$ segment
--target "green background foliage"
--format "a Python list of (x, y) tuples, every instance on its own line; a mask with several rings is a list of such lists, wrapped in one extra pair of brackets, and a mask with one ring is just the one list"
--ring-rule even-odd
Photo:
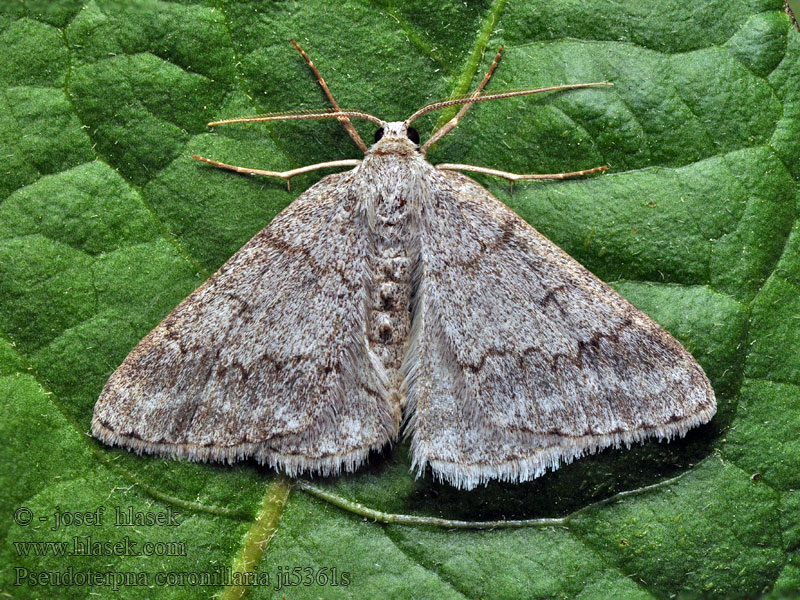
[[(629, 2), (596, 1), (288, 2), (29, 1), (0, 3), (0, 411), (0, 534), (5, 538), (0, 565), (1, 597), (206, 598), (220, 587), (90, 588), (13, 586), (19, 568), (31, 572), (206, 572), (249, 559), (274, 578), (280, 569), (302, 567), (348, 572), (350, 585), (234, 588), (252, 597), (587, 598), (797, 597), (800, 591), (800, 234), (798, 219), (800, 159), (800, 38), (778, 0)], [(380, 511), (470, 520), (564, 516), (614, 494), (682, 475), (668, 486), (581, 511), (561, 527), (474, 531), (377, 524), (295, 489), (283, 502), (280, 477), (256, 464), (199, 465), (139, 456), (100, 445), (88, 433), (93, 405), (107, 377), (151, 328), (319, 175), (299, 176), (288, 193), (281, 182), (232, 175), (192, 161), (193, 152), (231, 163), (277, 170), (360, 155), (336, 121), (206, 128), (210, 119), (326, 106), (325, 99), (289, 38), (304, 44), (342, 106), (400, 120), (424, 104), (474, 87), (500, 43), (507, 47), (489, 90), (608, 80), (616, 87), (508, 100), (473, 107), (464, 123), (429, 152), (432, 162), (462, 162), (520, 172), (559, 172), (610, 164), (609, 174), (575, 181), (517, 185), (511, 196), (504, 181), (477, 178), (503, 201), (676, 335), (704, 366), (718, 395), (719, 411), (713, 422), (678, 441), (605, 451), (523, 485), (494, 484), (466, 493), (410, 474), (407, 443), (385, 451), (352, 476), (320, 481), (327, 490)], [(16, 541), (68, 541), (89, 534), (94, 541), (184, 542), (185, 556), (25, 556)], [(179, 512), (180, 526), (78, 526), (50, 530), (53, 511), (92, 511), (101, 506)], [(259, 525), (278, 518), (273, 538), (259, 547)], [(441, 113), (419, 122), (423, 138), (433, 130)], [(18, 508), (30, 509), (34, 522), (21, 525)], [(357, 123), (364, 139), (372, 139), (372, 126)]]

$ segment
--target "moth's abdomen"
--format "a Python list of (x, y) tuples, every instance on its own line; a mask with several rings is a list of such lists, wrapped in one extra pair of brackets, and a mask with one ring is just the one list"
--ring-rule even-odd
[(405, 202), (394, 200), (379, 202), (376, 207), (376, 225), (374, 229), (376, 244), (375, 262), (372, 266), (373, 278), (370, 313), (368, 324), (368, 339), (370, 348), (380, 359), (386, 370), (393, 397), (399, 407), (402, 402), (400, 391), (401, 376), (400, 369), (408, 343), (410, 328), (411, 269), (412, 259), (409, 254), (407, 236), (403, 235), (407, 216)]
[(409, 310), (411, 290), (409, 257), (404, 247), (391, 247), (381, 249), (375, 271), (375, 287), (373, 296), (368, 338), (372, 351), (381, 358), (383, 364), (390, 376), (393, 389), (399, 388), (399, 369), (407, 346), (410, 328), (410, 315)]

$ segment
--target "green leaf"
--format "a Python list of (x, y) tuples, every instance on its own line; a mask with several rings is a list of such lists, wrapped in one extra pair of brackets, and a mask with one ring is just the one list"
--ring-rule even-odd
[[(788, 598), (800, 595), (800, 198), (800, 37), (778, 0), (630, 2), (351, 2), (130, 2), (61, 0), (4, 2), (0, 8), (0, 333), (0, 509), (3, 544), (0, 589), (9, 597), (114, 598), (303, 597), (541, 598), (754, 597)], [(429, 154), (431, 161), (469, 163), (518, 172), (559, 172), (610, 164), (608, 174), (565, 182), (517, 184), (511, 196), (504, 182), (477, 176), (494, 194), (671, 331), (699, 359), (716, 389), (720, 410), (713, 422), (670, 444), (656, 442), (590, 456), (523, 486), (497, 483), (467, 493), (410, 474), (407, 443), (375, 456), (354, 475), (322, 480), (303, 490), (253, 462), (224, 467), (171, 461), (102, 446), (88, 434), (93, 405), (107, 377), (149, 330), (319, 175), (298, 176), (289, 193), (281, 182), (237, 176), (192, 161), (194, 153), (236, 164), (278, 170), (360, 154), (336, 121), (206, 128), (213, 118), (326, 107), (325, 97), (288, 39), (295, 38), (311, 55), (341, 106), (400, 120), (428, 102), (475, 88), (500, 43), (506, 48), (489, 90), (609, 80), (615, 86), (478, 104)], [(552, 518), (548, 523), (478, 531), (423, 524), (424, 517), (468, 522)], [(172, 515), (174, 523), (115, 527), (115, 509)], [(87, 540), (108, 551), (93, 555), (54, 555), (60, 547), (28, 544)], [(233, 570), (255, 570), (263, 579), (221, 586)], [(419, 123), (423, 137), (449, 116), (434, 112)], [(364, 517), (404, 515), (408, 524), (385, 524)], [(372, 139), (371, 126), (356, 123), (364, 139)]]

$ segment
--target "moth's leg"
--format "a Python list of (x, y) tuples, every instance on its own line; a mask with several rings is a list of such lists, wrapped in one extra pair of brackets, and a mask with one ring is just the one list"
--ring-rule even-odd
[(219, 168), (233, 171), (238, 173), (274, 177), (287, 180), (287, 189), (290, 189), (290, 179), (294, 176), (320, 169), (334, 167), (357, 166), (361, 161), (357, 159), (348, 159), (331, 161), (309, 165), (286, 171), (272, 171), (243, 167), (224, 163), (196, 155), (191, 155), (195, 159), (207, 163)]
[[(319, 83), (332, 106), (338, 112), (342, 111), (329, 89), (326, 83), (306, 52), (300, 46), (293, 38), (291, 42), (300, 53), (307, 63)], [(342, 124), (349, 135), (362, 151), (366, 153), (367, 147), (348, 117), (340, 117), (339, 120)]]
[[(465, 104), (454, 117), (438, 130), (421, 146), (421, 150), (424, 152), (434, 144), (457, 126), (459, 121), (464, 115), (472, 104)], [(499, 61), (504, 48), (501, 44), (491, 65), (483, 79), (475, 91), (473, 92), (472, 97), (477, 97), (488, 82)]]
[(605, 165), (589, 169), (571, 172), (548, 174), (518, 174), (495, 169), (471, 165), (443, 163), (435, 166), (436, 168), (444, 170), (469, 171), (504, 178), (510, 181), (510, 190), (513, 191), (513, 186), (514, 182), (524, 180), (561, 180), (574, 177), (578, 177), (607, 170), (609, 166)]

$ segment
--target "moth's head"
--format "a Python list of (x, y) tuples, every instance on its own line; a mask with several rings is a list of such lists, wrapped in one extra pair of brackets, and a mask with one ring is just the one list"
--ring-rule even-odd
[(399, 121), (395, 122), (383, 122), (375, 132), (374, 143), (369, 151), (380, 154), (385, 153), (393, 153), (408, 154), (419, 151), (420, 137), (418, 131), (412, 127), (410, 127), (404, 122)]

